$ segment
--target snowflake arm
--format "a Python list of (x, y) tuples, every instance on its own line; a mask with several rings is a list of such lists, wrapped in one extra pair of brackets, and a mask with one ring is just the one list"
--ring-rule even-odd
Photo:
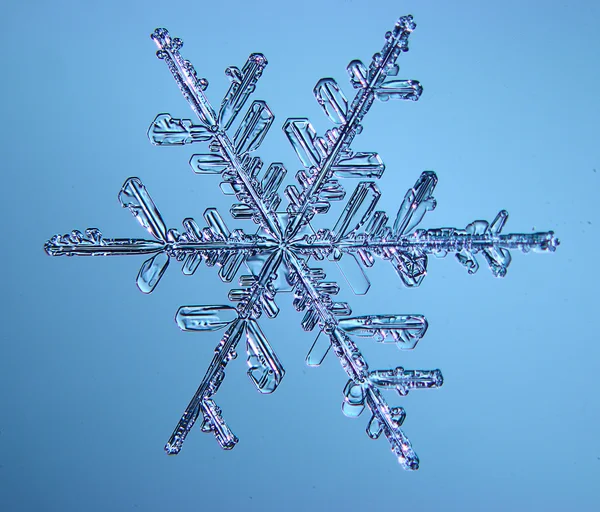
[(105, 239), (99, 229), (89, 228), (83, 233), (75, 230), (68, 234), (56, 235), (46, 242), (44, 247), (47, 254), (53, 256), (68, 256), (153, 255), (143, 263), (137, 278), (138, 288), (145, 293), (151, 293), (165, 273), (171, 258), (182, 263), (182, 272), (187, 275), (193, 275), (203, 259), (209, 267), (217, 264), (220, 268), (219, 275), (224, 282), (231, 281), (247, 257), (270, 251), (275, 247), (274, 242), (258, 234), (247, 234), (240, 230), (230, 231), (215, 208), (207, 208), (203, 216), (209, 226), (201, 230), (192, 217), (183, 220), (184, 232), (180, 234), (176, 229), (167, 229), (162, 217), (143, 183), (137, 178), (128, 178), (118, 195), (122, 206), (129, 209), (142, 226), (153, 236), (154, 240), (125, 238)]
[(315, 213), (325, 213), (329, 207), (329, 200), (342, 199), (344, 195), (338, 181), (331, 177), (380, 177), (385, 167), (376, 153), (352, 153), (350, 146), (355, 136), (362, 131), (361, 121), (369, 110), (375, 98), (386, 101), (392, 98), (418, 100), (422, 91), (421, 85), (416, 80), (386, 80), (388, 76), (395, 76), (398, 72), (396, 61), (400, 53), (408, 50), (408, 37), (416, 26), (411, 15), (400, 18), (391, 32), (386, 32), (386, 42), (381, 52), (374, 55), (368, 70), (361, 61), (353, 60), (347, 68), (352, 84), (358, 91), (350, 106), (336, 82), (330, 78), (320, 80), (314, 90), (315, 97), (329, 118), (339, 126), (328, 131), (323, 138), (317, 137), (314, 129), (307, 119), (288, 119), (283, 128), (297, 154), (307, 171), (300, 171), (297, 176), (302, 191), (291, 185), (285, 190), (290, 203), (288, 211), (294, 215), (286, 228), (285, 237), (292, 238), (297, 234), (302, 226), (309, 222)]
[[(428, 254), (444, 257), (451, 252), (471, 275), (480, 267), (475, 255), (482, 254), (495, 277), (504, 277), (511, 261), (510, 250), (553, 252), (559, 243), (552, 231), (527, 234), (518, 233), (506, 234), (501, 233), (509, 214), (503, 209), (491, 223), (479, 219), (471, 223), (465, 229), (447, 228), (415, 230), (427, 211), (435, 209), (436, 203), (432, 193), (438, 179), (433, 171), (426, 171), (407, 192), (400, 206), (393, 226), (389, 226), (387, 214), (382, 211), (374, 211), (381, 194), (373, 182), (360, 182), (333, 229), (323, 229), (312, 235), (306, 235), (296, 242), (294, 247), (299, 253), (319, 259), (328, 258), (339, 262), (344, 254), (353, 257), (363, 273), (365, 268), (374, 265), (374, 256), (390, 261), (405, 285), (410, 287), (419, 285), (426, 274)], [(345, 268), (352, 264), (345, 261)]]
[(236, 346), (245, 337), (247, 341), (249, 376), (259, 391), (263, 393), (272, 393), (279, 384), (285, 373), (283, 368), (257, 323), (255, 319), (262, 311), (261, 301), (265, 294), (273, 293), (271, 286), (282, 260), (281, 251), (274, 251), (269, 256), (257, 279), (253, 281), (249, 291), (240, 299), (235, 318), (224, 323), (216, 312), (231, 312), (232, 308), (225, 306), (189, 306), (181, 308), (175, 316), (181, 329), (189, 331), (202, 331), (213, 330), (227, 326), (227, 330), (215, 350), (215, 354), (199, 387), (189, 404), (165, 447), (166, 453), (172, 455), (179, 453), (187, 435), (200, 415), (202, 414), (201, 431), (206, 432), (213, 432), (222, 449), (231, 449), (239, 441), (222, 418), (221, 410), (212, 399), (225, 377), (225, 368), (229, 361), (237, 357)]
[[(363, 330), (363, 335), (372, 336), (376, 334), (395, 332), (396, 337), (400, 337), (396, 331), (403, 331), (406, 325), (399, 326), (387, 321), (394, 315), (347, 318), (340, 322), (336, 317), (340, 314), (351, 314), (347, 307), (343, 308), (331, 301), (329, 294), (338, 292), (333, 284), (320, 282), (325, 276), (321, 269), (312, 269), (290, 252), (287, 256), (288, 264), (292, 269), (291, 273), (295, 294), (294, 306), (300, 311), (307, 310), (302, 323), (304, 330), (312, 330), (318, 322), (321, 333), (326, 334), (333, 349), (349, 379), (344, 391), (343, 412), (350, 417), (358, 417), (367, 405), (372, 415), (367, 427), (367, 434), (373, 439), (377, 439), (382, 432), (390, 443), (392, 451), (405, 469), (418, 470), (419, 460), (410, 442), (400, 427), (406, 417), (402, 407), (390, 408), (378, 389), (396, 389), (402, 394), (407, 394), (409, 389), (438, 387), (442, 385), (443, 379), (439, 370), (406, 372), (402, 369), (370, 372), (366, 361), (357, 347), (343, 327), (351, 331), (360, 325)], [(325, 346), (321, 356), (316, 358), (322, 361), (330, 347)]]
[[(256, 83), (268, 61), (260, 54), (252, 54), (241, 71), (234, 67), (227, 68), (226, 74), (231, 78), (231, 84), (217, 115), (204, 93), (209, 83), (204, 79), (199, 79), (192, 64), (181, 57), (179, 51), (183, 44), (180, 39), (171, 37), (167, 29), (157, 29), (151, 36), (158, 48), (157, 57), (165, 61), (183, 95), (200, 120), (201, 125), (195, 127), (191, 121), (174, 119), (167, 114), (158, 115), (148, 131), (152, 142), (159, 145), (183, 144), (198, 141), (210, 141), (211, 154), (193, 156), (190, 163), (197, 173), (221, 173), (225, 182), (242, 203), (232, 206), (232, 215), (236, 218), (252, 218), (268, 233), (274, 236), (281, 236), (281, 227), (274, 211), (279, 202), (276, 190), (285, 172), (281, 164), (265, 174), (260, 184), (256, 178), (263, 164), (258, 157), (248, 155), (260, 146), (274, 119), (273, 115), (267, 105), (261, 101), (253, 102), (241, 122), (232, 140), (227, 131), (254, 89)], [(279, 181), (276, 185), (272, 182), (275, 169)]]

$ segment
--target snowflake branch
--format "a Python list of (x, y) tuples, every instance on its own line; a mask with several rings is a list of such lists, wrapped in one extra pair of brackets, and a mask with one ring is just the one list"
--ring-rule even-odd
[[(271, 203), (273, 197), (267, 197), (260, 188), (255, 175), (262, 165), (259, 159), (251, 159), (247, 154), (259, 146), (271, 125), (274, 117), (264, 102), (254, 102), (237, 131), (233, 141), (229, 137), (226, 131), (254, 88), (256, 82), (267, 62), (263, 55), (252, 53), (246, 66), (241, 71), (236, 68), (228, 68), (228, 73), (232, 79), (232, 84), (221, 106), (221, 111), (218, 116), (203, 92), (209, 83), (204, 79), (198, 79), (193, 65), (181, 57), (179, 50), (184, 43), (179, 39), (171, 37), (167, 29), (156, 29), (152, 36), (159, 49), (156, 56), (165, 61), (183, 95), (204, 126), (201, 130), (193, 127), (191, 121), (183, 120), (173, 120), (167, 115), (158, 116), (150, 129), (151, 139), (156, 143), (163, 144), (165, 140), (170, 140), (162, 135), (166, 129), (182, 134), (175, 136), (173, 143), (179, 144), (194, 140), (194, 130), (197, 139), (212, 140), (211, 148), (219, 151), (221, 158), (220, 163), (215, 164), (214, 157), (210, 166), (213, 170), (208, 172), (222, 172), (227, 181), (231, 182), (237, 196), (250, 210), (245, 216), (251, 216), (268, 233), (281, 238), (281, 227)], [(199, 172), (203, 172), (202, 165)]]
[(528, 234), (500, 234), (508, 218), (508, 213), (502, 209), (491, 223), (481, 220), (474, 221), (463, 230), (455, 228), (424, 229), (415, 230), (427, 212), (436, 208), (436, 202), (432, 194), (437, 182), (437, 177), (433, 171), (426, 171), (407, 192), (400, 206), (393, 226), (388, 225), (388, 215), (382, 211), (374, 211), (381, 194), (373, 182), (360, 182), (333, 229), (322, 229), (313, 235), (307, 235), (293, 242), (293, 248), (299, 253), (319, 259), (327, 258), (339, 261), (344, 254), (352, 255), (361, 269), (359, 276), (364, 274), (363, 267), (371, 267), (374, 263), (374, 256), (390, 261), (406, 286), (418, 286), (426, 274), (428, 253), (442, 258), (452, 252), (458, 260), (472, 275), (479, 267), (475, 254), (482, 253), (495, 277), (504, 277), (512, 258), (509, 250), (516, 249), (523, 251), (553, 252), (560, 243), (552, 231)]
[(154, 254), (142, 264), (137, 280), (138, 288), (144, 293), (151, 293), (164, 274), (171, 258), (183, 262), (182, 270), (185, 275), (193, 275), (203, 259), (209, 267), (217, 264), (220, 268), (219, 275), (224, 282), (229, 282), (233, 279), (243, 262), (250, 256), (270, 252), (278, 246), (274, 241), (256, 234), (249, 235), (240, 230), (230, 231), (216, 209), (208, 208), (203, 215), (209, 226), (201, 230), (193, 218), (188, 218), (183, 221), (184, 231), (181, 235), (176, 229), (168, 229), (160, 213), (143, 183), (137, 178), (129, 178), (124, 184), (118, 197), (123, 208), (128, 208), (141, 225), (153, 236), (155, 240), (135, 239), (105, 239), (100, 231), (95, 228), (86, 229), (85, 233), (75, 230), (68, 234), (56, 235), (46, 242), (44, 248), (47, 254), (53, 256), (78, 256), (143, 255)]
[[(203, 418), (202, 428), (203, 432), (213, 432), (222, 449), (232, 449), (238, 440), (222, 418), (221, 411), (212, 400), (225, 377), (225, 369), (229, 361), (237, 357), (236, 347), (246, 334), (249, 356), (248, 363), (250, 367), (248, 373), (260, 392), (269, 393), (274, 391), (285, 374), (284, 369), (271, 348), (255, 320), (260, 314), (263, 295), (271, 290), (270, 284), (274, 280), (282, 259), (280, 252), (272, 252), (248, 294), (237, 307), (237, 317), (229, 323), (225, 333), (215, 350), (215, 354), (200, 385), (186, 409), (165, 447), (166, 454), (176, 454), (180, 452), (186, 437), (201, 413)], [(205, 317), (207, 307), (203, 309), (194, 317), (187, 311), (188, 319), (182, 319), (181, 308), (176, 317), (180, 326), (185, 330), (214, 330), (214, 324), (204, 322), (202, 326), (198, 327), (198, 317)], [(224, 309), (224, 306), (211, 308)]]
[(297, 234), (301, 227), (310, 221), (315, 212), (326, 211), (329, 204), (320, 196), (338, 166), (343, 173), (344, 169), (340, 161), (344, 156), (349, 158), (346, 171), (351, 174), (355, 172), (360, 176), (361, 167), (365, 167), (370, 173), (380, 176), (384, 166), (377, 155), (365, 154), (351, 155), (349, 148), (354, 138), (362, 129), (360, 123), (369, 110), (376, 96), (384, 101), (392, 97), (417, 100), (421, 93), (421, 86), (415, 81), (402, 81), (401, 85), (395, 82), (385, 87), (384, 80), (389, 75), (395, 75), (398, 71), (396, 60), (400, 53), (408, 50), (408, 37), (416, 26), (411, 15), (399, 19), (392, 32), (386, 33), (386, 43), (381, 52), (374, 55), (368, 72), (360, 61), (352, 61), (348, 68), (353, 86), (359, 89), (349, 109), (346, 112), (347, 102), (336, 83), (331, 79), (323, 79), (315, 88), (317, 99), (331, 118), (342, 125), (329, 131), (324, 139), (318, 138), (307, 119), (289, 119), (284, 126), (284, 130), (305, 166), (310, 168), (310, 175), (302, 174), (301, 184), (304, 188), (300, 194), (293, 185), (285, 190), (290, 200), (289, 212), (295, 214), (285, 230), (285, 238), (292, 238)]
[[(367, 404), (373, 415), (366, 432), (374, 439), (380, 435), (372, 433), (373, 429), (384, 433), (390, 444), (393, 452), (405, 469), (418, 470), (419, 461), (407, 437), (400, 428), (405, 416), (403, 408), (390, 408), (378, 388), (388, 388), (392, 385), (384, 381), (381, 372), (369, 372), (367, 363), (356, 345), (341, 327), (332, 304), (319, 288), (316, 275), (321, 276), (290, 252), (286, 254), (286, 259), (292, 270), (292, 278), (295, 284), (296, 298), (294, 304), (298, 310), (308, 309), (302, 326), (308, 331), (307, 318), (317, 315), (320, 329), (328, 335), (335, 354), (350, 379), (345, 389), (344, 412), (350, 416), (358, 416)], [(405, 378), (389, 378), (398, 389), (413, 389), (419, 386), (414, 378), (412, 380)], [(439, 378), (430, 385), (421, 387), (436, 387), (442, 384), (441, 374), (438, 369)]]

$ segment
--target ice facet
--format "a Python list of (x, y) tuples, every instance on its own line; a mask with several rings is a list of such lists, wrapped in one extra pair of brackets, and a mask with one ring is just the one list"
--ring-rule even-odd
[(358, 60), (354, 60), (349, 63), (347, 69), (351, 83), (354, 88), (368, 88), (367, 75), (367, 70), (365, 66), (362, 61)]
[(339, 321), (340, 327), (350, 334), (365, 337), (375, 337), (377, 341), (384, 341), (393, 342), (397, 344), (399, 348), (406, 350), (413, 349), (421, 338), (425, 335), (428, 325), (426, 319), (421, 315), (368, 315), (365, 316), (346, 318)]
[(288, 119), (283, 126), (284, 131), (302, 163), (306, 167), (317, 166), (320, 162), (322, 157), (315, 147), (316, 137), (316, 132), (311, 123), (306, 119)]
[(391, 389), (395, 388), (401, 396), (406, 396), (411, 389), (427, 389), (440, 387), (443, 383), (443, 378), (440, 370), (404, 370), (401, 366), (393, 370), (382, 370), (370, 372), (369, 379), (377, 388)]
[(371, 283), (358, 260), (356, 254), (350, 254), (337, 261), (337, 265), (348, 283), (356, 295), (364, 295), (368, 292)]
[(261, 180), (261, 186), (262, 196), (274, 212), (279, 205), (280, 200), (281, 200), (277, 194), (279, 188), (285, 178), (287, 172), (282, 163), (272, 163), (265, 172)]
[(238, 317), (236, 309), (230, 306), (224, 305), (219, 305), (205, 306), (202, 305), (198, 306), (183, 306), (178, 309), (175, 319), (180, 329), (186, 331), (215, 331), (226, 327)]
[(490, 247), (484, 249), (483, 252), (490, 269), (495, 277), (504, 277), (511, 261), (511, 256), (509, 251), (500, 247)]
[(338, 177), (343, 178), (350, 177), (361, 178), (373, 178), (378, 179), (382, 176), (385, 169), (385, 165), (377, 153), (365, 152), (358, 152), (347, 156), (340, 157), (332, 167), (332, 169)]
[(431, 195), (437, 183), (437, 176), (432, 171), (426, 171), (420, 177), (413, 188), (409, 189), (405, 196), (404, 200), (399, 209), (393, 229), (396, 235), (401, 235), (409, 233), (420, 223), (426, 212), (435, 208), (436, 204), (435, 200)]
[(235, 118), (244, 105), (250, 95), (254, 92), (256, 84), (268, 62), (263, 54), (255, 53), (250, 55), (247, 61), (241, 71), (237, 68), (233, 66), (227, 68), (225, 72), (231, 82), (230, 86), (222, 102), (219, 114), (219, 123), (225, 131), (230, 127)]
[(376, 98), (382, 101), (387, 101), (390, 99), (412, 100), (417, 101), (422, 93), (422, 87), (418, 81), (412, 80), (392, 80), (382, 83), (375, 91)]
[(164, 252), (161, 252), (144, 262), (144, 263), (140, 269), (137, 279), (137, 285), (140, 291), (147, 294), (152, 292), (166, 271), (170, 259), (168, 254)]
[(211, 140), (214, 135), (203, 125), (193, 125), (191, 120), (187, 119), (174, 119), (168, 114), (159, 114), (150, 126), (148, 132), (148, 136), (151, 142), (156, 145), (163, 145), (167, 146), (174, 145), (183, 145), (195, 142), (203, 142)]
[(379, 438), (383, 430), (383, 427), (376, 417), (373, 415), (367, 425), (366, 432), (370, 438), (375, 440)]
[(264, 101), (254, 101), (248, 111), (235, 134), (233, 139), (237, 153), (242, 154), (256, 150), (260, 145), (274, 120), (274, 116)]
[(335, 80), (331, 78), (324, 78), (318, 82), (313, 91), (317, 101), (331, 121), (338, 124), (345, 124), (348, 110), (348, 102), (340, 88)]
[(360, 384), (356, 384), (353, 380), (349, 380), (344, 390), (344, 399), (342, 403), (342, 411), (346, 416), (354, 418), (358, 417), (365, 410), (365, 392)]
[(260, 392), (265, 394), (272, 393), (278, 386), (285, 373), (284, 369), (260, 328), (255, 321), (251, 320), (246, 325), (248, 364), (249, 367), (248, 374), (250, 378)]
[(325, 358), (331, 347), (330, 339), (320, 330), (306, 358), (306, 364), (309, 366), (320, 366)]
[(347, 204), (342, 214), (333, 229), (337, 240), (344, 238), (347, 234), (360, 228), (367, 220), (374, 209), (378, 201), (381, 194), (373, 182), (360, 182)]
[(203, 421), (205, 426), (204, 431), (209, 431), (213, 432), (217, 441), (222, 448), (228, 450), (233, 448), (238, 441), (238, 439), (225, 422), (222, 416), (221, 409), (217, 406), (213, 400), (209, 398), (202, 399)]
[(427, 271), (427, 256), (420, 249), (416, 249), (411, 252), (398, 252), (394, 253), (392, 261), (394, 268), (405, 286), (410, 287), (415, 287), (419, 286), (426, 275)]
[(129, 178), (124, 184), (119, 194), (119, 200), (122, 206), (129, 209), (143, 227), (153, 236), (159, 240), (166, 240), (166, 227), (162, 218), (150, 196), (146, 188), (138, 178)]
[(229, 168), (229, 161), (225, 159), (220, 155), (213, 153), (209, 154), (197, 154), (192, 156), (190, 160), (190, 165), (195, 173), (200, 174), (220, 174)]
[(204, 213), (204, 217), (210, 228), (213, 234), (217, 237), (221, 239), (225, 239), (230, 236), (230, 232), (219, 213), (215, 208), (207, 208)]

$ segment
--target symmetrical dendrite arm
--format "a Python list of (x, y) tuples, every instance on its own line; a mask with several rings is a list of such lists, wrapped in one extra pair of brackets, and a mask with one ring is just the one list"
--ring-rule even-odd
[(229, 361), (237, 357), (237, 345), (242, 339), (246, 340), (248, 375), (260, 393), (272, 393), (278, 386), (285, 373), (283, 368), (256, 320), (264, 309), (274, 317), (278, 311), (274, 302), (275, 291), (272, 285), (282, 261), (281, 251), (272, 251), (258, 276), (242, 276), (240, 280), (248, 286), (245, 294), (239, 294), (237, 309), (230, 306), (184, 306), (177, 311), (176, 320), (182, 330), (191, 331), (209, 331), (226, 328), (225, 333), (215, 350), (215, 354), (199, 387), (189, 404), (165, 447), (167, 454), (178, 454), (187, 435), (200, 415), (202, 419), (201, 428), (203, 432), (213, 432), (221, 447), (225, 449), (232, 449), (238, 440), (221, 416), (221, 408), (216, 406), (212, 398), (219, 388), (225, 376), (225, 368)]
[(159, 49), (156, 56), (165, 61), (182, 93), (198, 117), (199, 123), (195, 125), (188, 119), (174, 119), (168, 114), (160, 114), (151, 125), (148, 134), (152, 142), (158, 145), (179, 145), (201, 141), (209, 144), (210, 153), (194, 155), (190, 163), (195, 172), (202, 174), (221, 174), (223, 192), (234, 194), (240, 202), (230, 207), (233, 218), (251, 218), (273, 237), (281, 238), (281, 226), (275, 212), (280, 200), (277, 190), (286, 173), (282, 164), (274, 163), (264, 171), (261, 159), (250, 155), (260, 146), (275, 117), (265, 102), (256, 100), (252, 103), (239, 123), (232, 138), (228, 133), (252, 92), (267, 63), (266, 58), (260, 54), (252, 54), (241, 70), (230, 66), (226, 71), (231, 83), (218, 112), (212, 107), (205, 94), (208, 83), (204, 78), (199, 79), (192, 64), (182, 58), (179, 51), (184, 43), (180, 39), (171, 37), (167, 29), (157, 29), (151, 36)]
[(294, 306), (299, 311), (305, 311), (302, 327), (309, 332), (318, 324), (320, 332), (307, 357), (307, 363), (314, 365), (320, 364), (331, 347), (349, 378), (344, 391), (343, 411), (347, 416), (355, 417), (361, 414), (367, 405), (372, 415), (367, 427), (367, 435), (376, 440), (383, 432), (400, 463), (407, 469), (418, 469), (419, 460), (401, 427), (405, 417), (404, 409), (400, 407), (391, 408), (380, 393), (380, 389), (395, 389), (403, 396), (411, 389), (440, 387), (443, 381), (441, 371), (404, 371), (401, 367), (394, 370), (369, 371), (367, 363), (349, 334), (376, 337), (382, 340), (388, 337), (397, 342), (400, 348), (413, 348), (426, 331), (427, 323), (421, 315), (373, 315), (340, 319), (337, 317), (352, 314), (346, 303), (334, 303), (329, 296), (338, 292), (336, 283), (323, 281), (325, 274), (321, 269), (310, 268), (292, 252), (288, 252), (285, 257), (291, 270), (291, 278), (294, 285)]
[(364, 270), (373, 265), (376, 257), (390, 261), (406, 286), (418, 286), (426, 275), (428, 254), (443, 257), (450, 253), (472, 274), (480, 268), (476, 256), (481, 253), (495, 277), (504, 277), (511, 260), (510, 250), (546, 252), (555, 250), (559, 242), (552, 232), (501, 234), (509, 213), (501, 210), (492, 222), (477, 220), (469, 224), (465, 229), (447, 228), (415, 230), (427, 212), (435, 208), (436, 202), (432, 194), (437, 181), (435, 173), (427, 170), (407, 192), (400, 206), (394, 223), (390, 224), (386, 212), (374, 210), (381, 195), (374, 182), (360, 182), (333, 229), (322, 229), (311, 235), (306, 235), (294, 242), (294, 251), (319, 260), (326, 258), (337, 261), (355, 290), (364, 293), (368, 288), (368, 282)]
[(220, 269), (219, 275), (223, 281), (230, 282), (236, 274), (244, 261), (249, 257), (270, 252), (277, 246), (273, 241), (257, 234), (247, 234), (240, 230), (230, 231), (216, 209), (208, 207), (203, 214), (208, 226), (201, 229), (193, 218), (188, 218), (183, 221), (184, 232), (168, 229), (146, 188), (138, 178), (129, 178), (123, 186), (119, 194), (119, 201), (124, 208), (128, 208), (143, 227), (153, 236), (153, 240), (128, 238), (118, 239), (104, 238), (101, 232), (94, 228), (87, 229), (84, 233), (77, 231), (62, 235), (56, 235), (46, 242), (45, 249), (46, 253), (53, 256), (68, 256), (153, 255), (143, 263), (137, 278), (138, 288), (145, 293), (152, 292), (167, 268), (171, 257), (182, 263), (182, 272), (187, 275), (192, 275), (203, 260), (209, 266), (217, 265)]
[(400, 53), (408, 50), (408, 37), (416, 26), (411, 16), (400, 17), (393, 30), (385, 34), (386, 42), (381, 52), (375, 54), (368, 69), (360, 60), (353, 60), (347, 67), (351, 82), (357, 93), (350, 104), (334, 79), (326, 78), (319, 81), (314, 90), (315, 97), (328, 117), (336, 126), (325, 133), (324, 137), (317, 137), (315, 130), (307, 118), (289, 118), (284, 125), (284, 130), (305, 169), (297, 173), (299, 188), (293, 185), (287, 187), (285, 193), (289, 200), (288, 211), (292, 216), (285, 233), (287, 238), (294, 238), (301, 228), (311, 220), (315, 213), (325, 213), (329, 208), (329, 201), (342, 199), (345, 193), (337, 178), (354, 177), (380, 178), (384, 170), (384, 165), (377, 153), (351, 151), (350, 146), (356, 135), (362, 131), (361, 123), (376, 98), (384, 102), (392, 98), (418, 100), (422, 91), (421, 85), (416, 80), (392, 80), (388, 78), (397, 75), (399, 69), (396, 61)]

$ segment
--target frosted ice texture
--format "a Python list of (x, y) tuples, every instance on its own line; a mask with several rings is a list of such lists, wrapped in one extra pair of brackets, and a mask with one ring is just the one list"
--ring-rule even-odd
[[(292, 290), (296, 311), (303, 312), (302, 329), (319, 332), (305, 360), (309, 366), (319, 366), (332, 348), (348, 378), (343, 393), (342, 410), (348, 417), (357, 417), (368, 408), (370, 418), (365, 432), (375, 440), (383, 434), (404, 469), (418, 469), (419, 460), (401, 427), (406, 415), (403, 408), (389, 406), (381, 391), (395, 390), (402, 396), (414, 389), (438, 388), (444, 383), (440, 370), (370, 369), (354, 340), (364, 337), (395, 344), (401, 349), (413, 349), (428, 330), (426, 318), (416, 314), (376, 314), (354, 317), (348, 303), (334, 301), (340, 285), (328, 279), (319, 262), (326, 259), (337, 263), (356, 295), (368, 293), (370, 284), (365, 271), (378, 259), (389, 261), (405, 286), (417, 287), (426, 275), (429, 254), (442, 258), (451, 252), (471, 275), (479, 269), (478, 254), (498, 278), (504, 276), (511, 261), (511, 250), (554, 251), (559, 242), (552, 232), (525, 234), (502, 234), (508, 214), (502, 210), (491, 223), (477, 219), (465, 228), (417, 229), (425, 214), (437, 205), (432, 195), (438, 179), (433, 171), (424, 171), (405, 195), (393, 220), (383, 211), (375, 210), (381, 193), (373, 180), (382, 176), (385, 166), (378, 153), (352, 150), (353, 142), (374, 100), (418, 100), (423, 90), (418, 81), (392, 78), (398, 74), (397, 57), (408, 48), (408, 39), (415, 26), (411, 16), (404, 16), (385, 35), (385, 44), (367, 66), (357, 59), (346, 67), (355, 95), (350, 101), (333, 78), (322, 78), (314, 88), (315, 98), (334, 126), (319, 137), (307, 118), (290, 118), (282, 126), (303, 167), (296, 175), (297, 184), (285, 187), (286, 209), (280, 211), (280, 189), (287, 170), (281, 162), (265, 165), (255, 154), (275, 119), (266, 102), (257, 100), (246, 106), (268, 61), (262, 54), (252, 54), (241, 69), (232, 66), (225, 70), (231, 84), (217, 110), (204, 95), (208, 84), (180, 54), (183, 42), (159, 28), (151, 36), (158, 48), (157, 57), (164, 61), (198, 120), (194, 121), (160, 113), (149, 127), (148, 136), (154, 145), (167, 146), (203, 143), (206, 152), (192, 156), (190, 164), (196, 174), (221, 174), (221, 190), (237, 198), (229, 212), (235, 219), (251, 219), (260, 229), (230, 231), (216, 208), (205, 209), (203, 228), (192, 218), (183, 220), (183, 232), (168, 228), (140, 178), (127, 178), (118, 197), (153, 238), (149, 239), (107, 239), (96, 229), (55, 236), (44, 245), (48, 255), (149, 255), (138, 273), (137, 284), (142, 293), (152, 293), (172, 260), (179, 262), (185, 275), (194, 274), (201, 262), (218, 267), (221, 280), (231, 282), (238, 276), (239, 287), (231, 288), (228, 299), (237, 305), (183, 305), (176, 313), (177, 326), (186, 331), (224, 331), (204, 378), (165, 447), (167, 454), (177, 454), (197, 419), (203, 432), (212, 432), (223, 449), (232, 449), (238, 441), (213, 398), (224, 379), (227, 363), (236, 356), (240, 341), (246, 344), (248, 375), (260, 393), (273, 393), (286, 373), (258, 322), (262, 315), (272, 318), (278, 315), (277, 293)], [(331, 202), (346, 200), (345, 178), (356, 178), (344, 208), (331, 229), (312, 230), (310, 223), (314, 215), (327, 213)]]

